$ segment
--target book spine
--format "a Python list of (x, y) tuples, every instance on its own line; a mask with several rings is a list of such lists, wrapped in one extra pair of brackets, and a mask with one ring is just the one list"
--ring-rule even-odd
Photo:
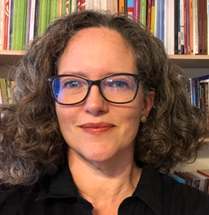
[(5, 79), (0, 79), (0, 85), (1, 91), (2, 103), (6, 103), (7, 101), (8, 96), (7, 95), (6, 84)]
[(155, 16), (155, 0), (152, 0), (151, 3), (151, 27), (150, 31), (154, 36), (154, 30)]
[(187, 4), (186, 2), (187, 6), (186, 5), (187, 14), (186, 12), (187, 18), (187, 24), (186, 22), (187, 26), (187, 54), (190, 55), (190, 8), (189, 4), (190, 0), (187, 0)]
[(165, 4), (165, 1), (163, 0), (161, 0), (160, 5), (160, 39), (164, 45), (164, 26), (165, 12), (165, 6), (164, 8)]
[(184, 41), (184, 0), (180, 0), (180, 30), (181, 44), (181, 54), (184, 54), (184, 44), (185, 46)]
[(190, 3), (189, 7), (190, 5), (190, 54), (193, 55), (194, 55), (194, 51), (193, 44), (194, 44), (193, 39), (193, 0), (190, 0), (189, 5)]
[(140, 17), (140, 21), (145, 27), (146, 25), (146, 15), (147, 11), (146, 7), (147, 9), (146, 0), (140, 0), (140, 15), (139, 13)]
[(8, 19), (8, 29), (7, 36), (8, 34), (7, 43), (7, 50), (9, 50), (10, 38), (10, 26), (11, 12), (11, 0), (9, 0), (9, 6)]
[(35, 13), (34, 28), (34, 36), (35, 38), (38, 34), (38, 30), (39, 20), (39, 0), (35, 0)]
[(193, 43), (194, 55), (198, 54), (198, 11), (197, 4), (197, 0), (193, 0)]
[(151, 30), (151, 5), (152, 7), (151, 2), (153, 0), (148, 0), (147, 11), (147, 28), (150, 32)]
[(4, 12), (5, 10), (4, 17), (4, 40), (3, 49), (6, 50), (7, 50), (8, 34), (8, 29), (9, 13), (9, 0), (5, 0), (5, 6), (4, 4), (5, 8)]
[(203, 10), (203, 14), (202, 12), (203, 20), (203, 33), (202, 31), (203, 39), (202, 45), (203, 49), (203, 53), (201, 54), (206, 55), (207, 55), (207, 0), (202, 0), (203, 8), (202, 6)]
[(30, 24), (30, 28), (29, 39), (29, 43), (33, 40), (34, 36), (34, 32), (35, 18), (35, 11), (36, 7), (35, 3), (36, 5), (36, 0), (32, 0), (31, 5), (31, 9)]
[(133, 20), (134, 14), (134, 0), (128, 0), (127, 3), (127, 13), (130, 19), (131, 17)]
[(26, 3), (26, 7), (29, 7), (26, 9), (27, 17), (26, 15), (27, 19), (28, 17), (26, 26), (27, 30), (27, 40), (26, 44), (29, 44), (30, 35), (30, 31), (31, 19), (31, 0), (27, 1), (29, 4), (27, 5)]
[(127, 14), (128, 10), (127, 11), (128, 5), (128, 0), (124, 0), (124, 13)]
[(202, 29), (203, 31), (202, 26), (202, 1), (198, 0), (197, 2), (198, 14), (197, 12), (198, 16), (198, 54), (202, 55)]
[(158, 17), (159, 19), (158, 15), (159, 17), (158, 10), (158, 0), (155, 0), (155, 15), (154, 30), (154, 36), (157, 37), (158, 33)]
[(66, 5), (66, 0), (63, 0), (62, 3), (62, 16), (65, 16), (67, 14)]
[(178, 54), (178, 0), (175, 0), (174, 10), (175, 12), (174, 13), (175, 19), (174, 17), (174, 22), (175, 36), (175, 45), (174, 43), (175, 50), (175, 54)]
[(118, 3), (118, 9), (119, 13), (124, 13), (124, 0), (119, 0)]
[(10, 24), (9, 39), (10, 37), (9, 42), (9, 48), (7, 49), (12, 50), (12, 46), (13, 34), (13, 24), (14, 10), (14, 0), (11, 0), (11, 4), (10, 17)]
[(184, 54), (187, 55), (187, 0), (184, 0)]
[(197, 172), (204, 176), (209, 177), (209, 173), (204, 172), (204, 170), (197, 170)]
[(4, 49), (3, 48), (3, 31), (4, 17), (4, 0), (0, 0), (0, 50)]
[[(72, 0), (71, 5), (71, 11), (74, 12), (76, 11), (76, 4), (75, 0)], [(88, 9), (93, 9), (90, 5), (93, 3), (92, 0), (87, 0), (89, 1), (85, 1), (88, 3), (88, 7), (86, 3), (86, 5)]]
[(139, 20), (139, 0), (134, 0), (134, 16), (137, 23)]
[(178, 54), (181, 54), (181, 33), (180, 18), (180, 0), (178, 0)]
[(209, 0), (207, 0), (207, 55), (209, 55)]

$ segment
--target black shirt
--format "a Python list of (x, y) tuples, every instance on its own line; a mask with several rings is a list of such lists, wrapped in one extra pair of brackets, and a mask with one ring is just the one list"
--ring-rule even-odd
[[(0, 191), (0, 214), (3, 215), (91, 215), (93, 208), (91, 204), (80, 196), (79, 196), (78, 191), (74, 183), (68, 166), (66, 165), (55, 175), (51, 177), (45, 177), (39, 180), (35, 185), (28, 187), (17, 187), (9, 191)], [(136, 189), (133, 194), (133, 195), (125, 199), (120, 205), (118, 212), (119, 215), (209, 215), (209, 196), (198, 190), (187, 185), (183, 185), (166, 175), (161, 174), (151, 168), (147, 165), (144, 164), (142, 174)]]

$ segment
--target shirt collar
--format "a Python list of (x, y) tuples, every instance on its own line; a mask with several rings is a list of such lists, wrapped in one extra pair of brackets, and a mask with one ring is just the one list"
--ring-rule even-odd
[(138, 184), (136, 189), (134, 193), (133, 192), (133, 196), (137, 197), (143, 201), (150, 208), (158, 215), (161, 215), (162, 213), (162, 208), (163, 206), (162, 201), (163, 197), (162, 186), (162, 182), (160, 176), (160, 175), (158, 172), (147, 165), (145, 164), (143, 167), (142, 173)]
[[(140, 199), (150, 208), (158, 215), (162, 215), (162, 184), (160, 176), (158, 172), (150, 167), (144, 163), (141, 176), (139, 181), (137, 187), (132, 196)], [(42, 190), (37, 199), (38, 200), (51, 197), (56, 198), (75, 197), (79, 197), (78, 190), (74, 182), (67, 162), (63, 167), (62, 167), (58, 173), (51, 177), (43, 179), (45, 182)]]

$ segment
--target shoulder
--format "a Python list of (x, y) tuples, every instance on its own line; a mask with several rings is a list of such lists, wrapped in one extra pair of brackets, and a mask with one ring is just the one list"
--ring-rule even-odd
[(14, 215), (19, 214), (19, 212), (23, 213), (24, 208), (25, 210), (26, 205), (29, 206), (36, 204), (36, 198), (40, 191), (40, 184), (39, 182), (31, 186), (27, 186), (29, 187), (23, 186), (10, 187), (5, 188), (4, 185), (0, 185), (0, 214), (3, 215)]
[(171, 210), (176, 210), (176, 208), (180, 208), (182, 214), (199, 215), (208, 215), (209, 211), (209, 196), (201, 191), (188, 185), (182, 184), (178, 182), (172, 178), (166, 175), (160, 174), (160, 175), (162, 182), (163, 193), (163, 197), (165, 208), (164, 208), (167, 212), (164, 214), (169, 214)]

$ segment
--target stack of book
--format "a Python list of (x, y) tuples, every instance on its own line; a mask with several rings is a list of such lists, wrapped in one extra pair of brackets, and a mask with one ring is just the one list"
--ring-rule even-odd
[(209, 102), (209, 75), (204, 75), (206, 76), (203, 76), (195, 78), (190, 78), (189, 81), (187, 89), (188, 89), (189, 95), (189, 99), (192, 105), (196, 106), (202, 110), (202, 111), (205, 115), (207, 121), (208, 129), (209, 127), (209, 106), (208, 108)]
[(55, 19), (69, 14), (75, 11), (89, 10), (108, 11), (114, 14), (119, 12), (127, 14), (138, 23), (144, 24), (151, 33), (162, 41), (168, 54), (188, 54), (192, 55), (197, 54), (204, 55), (209, 54), (209, 43), (207, 42), (209, 37), (209, 18), (208, 14), (209, 8), (209, 0), (132, 0), (0, 0), (0, 50), (24, 50), (30, 42), (35, 36), (43, 34), (48, 25)]
[(200, 190), (205, 193), (209, 195), (209, 169), (205, 170), (199, 170), (192, 172), (188, 172), (174, 171), (174, 173), (170, 173), (169, 176), (173, 178), (179, 182), (185, 184), (189, 185)]

